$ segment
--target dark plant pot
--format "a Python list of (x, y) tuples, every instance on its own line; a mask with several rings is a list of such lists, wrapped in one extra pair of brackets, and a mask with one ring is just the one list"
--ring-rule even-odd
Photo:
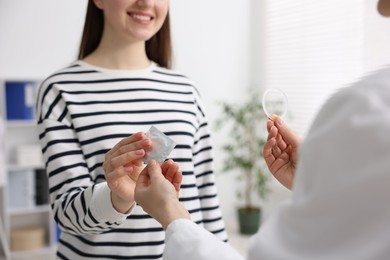
[(261, 209), (257, 208), (240, 208), (239, 210), (238, 208), (239, 225), (239, 229), (241, 234), (246, 234), (250, 235), (256, 233), (259, 228), (261, 220)]

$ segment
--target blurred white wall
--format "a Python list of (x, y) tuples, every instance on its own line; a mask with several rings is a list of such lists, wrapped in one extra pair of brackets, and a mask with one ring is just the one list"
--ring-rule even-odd
[(45, 77), (56, 70), (66, 65), (75, 59), (80, 40), (86, 7), (86, 0), (70, 0), (64, 1), (54, 0), (0, 0), (0, 78), (27, 78), (40, 79)]
[(366, 0), (366, 14), (365, 12), (366, 20), (366, 24), (365, 28), (366, 32), (365, 43), (364, 64), (364, 68), (365, 72), (369, 72), (390, 64), (390, 18), (385, 18), (379, 15), (376, 10), (377, 0)]
[(251, 33), (250, 0), (241, 0), (239, 4), (234, 0), (172, 0), (171, 5), (171, 12), (176, 62), (176, 67), (193, 79), (200, 90), (204, 102), (211, 127), (214, 147), (214, 158), (218, 189), (220, 197), (222, 210), (226, 221), (234, 224), (235, 214), (235, 208), (237, 201), (235, 190), (236, 186), (236, 179), (233, 172), (221, 173), (223, 157), (221, 153), (221, 147), (227, 133), (215, 131), (214, 123), (219, 114), (218, 101), (227, 100), (238, 103), (245, 95), (246, 90), (251, 84), (251, 73), (250, 68), (251, 52), (250, 37)]

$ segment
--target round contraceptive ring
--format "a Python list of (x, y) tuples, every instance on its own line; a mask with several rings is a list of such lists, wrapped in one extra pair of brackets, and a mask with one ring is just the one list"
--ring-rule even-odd
[(284, 117), (286, 115), (288, 108), (288, 99), (286, 94), (281, 90), (277, 88), (268, 88), (264, 93), (262, 99), (262, 106), (264, 111), (269, 119), (272, 115), (276, 115), (280, 117)]

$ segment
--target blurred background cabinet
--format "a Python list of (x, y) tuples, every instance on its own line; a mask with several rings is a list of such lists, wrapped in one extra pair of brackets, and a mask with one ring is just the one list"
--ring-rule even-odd
[(54, 259), (56, 248), (57, 234), (49, 203), (48, 185), (39, 144), (38, 133), (35, 118), (35, 102), (39, 79), (27, 80), (2, 79), (0, 83), (0, 113), (2, 122), (1, 140), (0, 163), (0, 213), (2, 224), (3, 234), (0, 241), (4, 245), (0, 247), (0, 258), (6, 259), (6, 253), (8, 250), (10, 259)]

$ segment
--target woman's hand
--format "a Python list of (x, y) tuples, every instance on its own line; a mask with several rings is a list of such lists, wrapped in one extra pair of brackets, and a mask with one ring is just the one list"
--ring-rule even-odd
[(298, 148), (300, 144), (300, 138), (291, 130), (284, 123), (278, 116), (272, 116), (272, 119), (268, 120), (267, 124), (268, 138), (263, 150), (264, 154), (264, 158), (269, 169), (277, 180), (288, 189), (292, 189), (298, 158)]
[(165, 230), (169, 224), (176, 219), (183, 218), (191, 219), (189, 213), (179, 201), (178, 198), (182, 179), (182, 175), (177, 164), (171, 160), (166, 161), (161, 166), (155, 161), (153, 159), (141, 173), (138, 179), (135, 191), (135, 200), (142, 208), (162, 225)]
[(103, 165), (106, 180), (108, 185), (111, 190), (111, 199), (113, 206), (118, 212), (123, 213), (128, 212), (134, 203), (134, 191), (137, 180), (140, 173), (144, 167), (144, 164), (142, 160), (145, 154), (145, 150), (149, 150), (152, 144), (151, 140), (146, 138), (144, 132), (139, 132), (123, 139), (113, 147), (110, 151), (106, 153)]

